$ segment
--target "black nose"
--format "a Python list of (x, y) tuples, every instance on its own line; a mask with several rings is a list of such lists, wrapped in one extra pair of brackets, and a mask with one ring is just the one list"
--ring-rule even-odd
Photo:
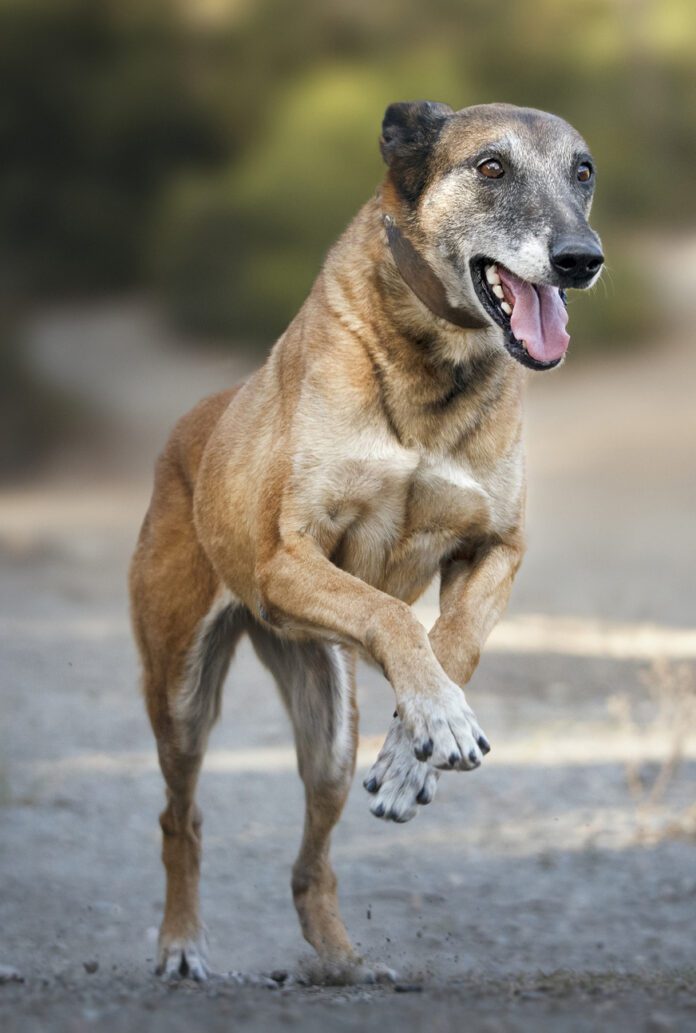
[(565, 286), (580, 285), (590, 280), (603, 265), (604, 257), (598, 244), (585, 238), (565, 238), (556, 242), (551, 252), (550, 257), (551, 264)]

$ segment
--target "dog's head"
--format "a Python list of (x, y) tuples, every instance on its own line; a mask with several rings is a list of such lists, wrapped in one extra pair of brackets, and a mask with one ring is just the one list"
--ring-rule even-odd
[(567, 348), (565, 289), (590, 287), (600, 275), (603, 259), (599, 238), (588, 223), (595, 177), (593, 160), (582, 137), (563, 119), (544, 112), (502, 104), (479, 105), (455, 112), (446, 105), (429, 102), (393, 103), (385, 112), (380, 143), (391, 189), (385, 192), (386, 225), (394, 257), (410, 287), (437, 313), (464, 327), (488, 328), (515, 359), (532, 369), (548, 369), (560, 363)]

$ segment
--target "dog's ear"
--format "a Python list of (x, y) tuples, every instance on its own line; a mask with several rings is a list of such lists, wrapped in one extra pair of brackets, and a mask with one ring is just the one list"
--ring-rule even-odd
[(383, 119), (380, 146), (382, 157), (391, 170), (397, 187), (406, 200), (412, 203), (417, 199), (425, 183), (430, 154), (446, 120), (454, 112), (448, 105), (427, 101), (391, 103), (387, 108)]

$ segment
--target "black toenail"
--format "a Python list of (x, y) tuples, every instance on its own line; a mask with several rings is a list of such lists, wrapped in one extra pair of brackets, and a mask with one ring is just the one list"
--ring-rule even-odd
[(461, 759), (460, 754), (454, 752), (450, 754), (448, 759), (450, 767), (454, 767), (458, 764)]
[(431, 737), (423, 742), (419, 746), (414, 749), (415, 754), (418, 760), (422, 762), (428, 759), (432, 755), (433, 749), (433, 742)]
[(479, 747), (484, 755), (488, 754), (491, 749), (490, 745), (485, 737), (482, 734), (477, 741)]
[(468, 757), (469, 761), (472, 765), (476, 767), (480, 765), (480, 761), (476, 752), (473, 748), (469, 753)]
[(379, 804), (373, 811), (374, 816), (380, 818), (384, 816), (385, 812), (385, 808), (383, 804)]
[(376, 779), (372, 777), (364, 783), (364, 787), (368, 793), (374, 794), (377, 790), (378, 786)]
[(393, 714), (393, 718), (398, 718), (398, 710), (395, 710)]
[(418, 794), (416, 798), (416, 802), (422, 805), (426, 804), (430, 802), (430, 795), (427, 791), (425, 787), (422, 787)]

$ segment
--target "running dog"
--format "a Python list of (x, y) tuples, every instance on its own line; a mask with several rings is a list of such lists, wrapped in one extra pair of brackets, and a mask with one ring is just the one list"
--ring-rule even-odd
[[(330, 251), (307, 299), (260, 369), (246, 383), (204, 400), (179, 422), (157, 464), (154, 491), (130, 570), (133, 626), (143, 665), (144, 690), (166, 786), (167, 805), (160, 818), (167, 883), (158, 961), (160, 973), (205, 979), (207, 966), (198, 892), (202, 825), (194, 794), (210, 729), (219, 714), (223, 684), (236, 645), (245, 633), (277, 684), (294, 726), (299, 772), (306, 790), (305, 828), (291, 883), (303, 934), (327, 964), (371, 977), (353, 950), (339, 912), (328, 841), (343, 808), (354, 771), (358, 720), (354, 680), (356, 657), (365, 655), (381, 668), (394, 689), (396, 710), (382, 750), (365, 782), (376, 817), (405, 822), (433, 798), (440, 771), (478, 768), (490, 746), (463, 692), (475, 669), (484, 643), (503, 610), (523, 554), (525, 476), (521, 434), (524, 372), (558, 367), (568, 347), (565, 289), (591, 287), (604, 264), (599, 239), (588, 224), (596, 174), (587, 146), (573, 127), (554, 115), (500, 103), (454, 111), (443, 103), (392, 103), (385, 112), (380, 147), (388, 169), (381, 185)], [(439, 573), (441, 614), (428, 634), (409, 608)]]

